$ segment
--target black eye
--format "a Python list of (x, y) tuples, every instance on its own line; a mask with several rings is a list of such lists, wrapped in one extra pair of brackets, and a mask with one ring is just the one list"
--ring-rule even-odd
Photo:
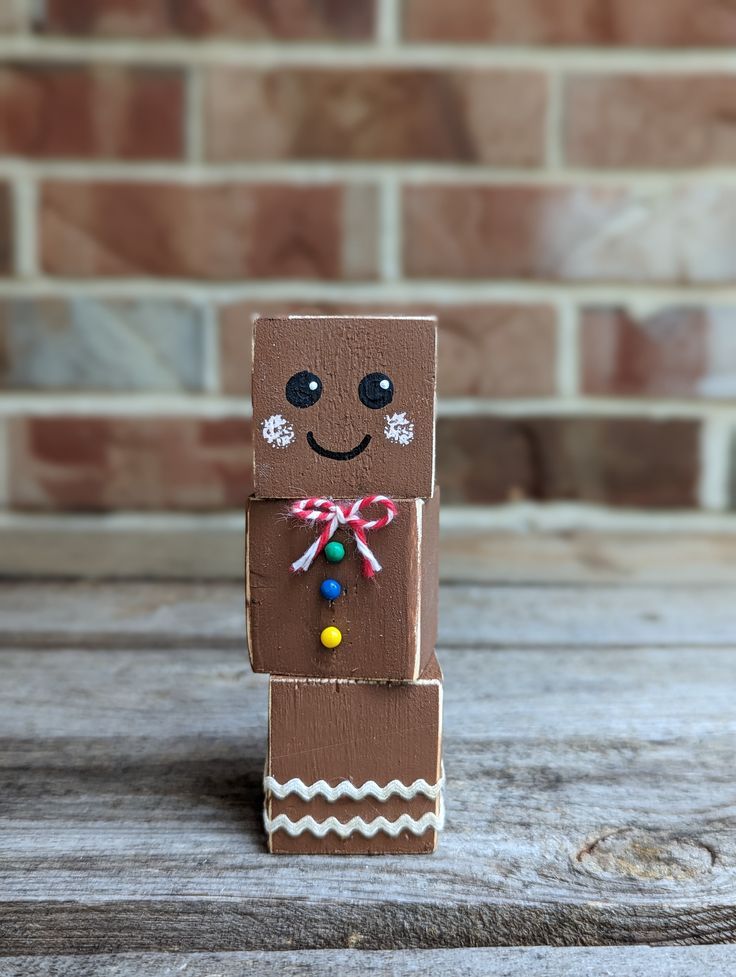
[(318, 401), (322, 392), (322, 383), (319, 377), (308, 371), (302, 371), (293, 375), (286, 384), (286, 397), (291, 404), (298, 408), (305, 408), (310, 407)]
[(388, 405), (393, 399), (394, 388), (391, 379), (383, 373), (371, 373), (363, 378), (359, 385), (359, 396), (362, 403), (370, 409), (380, 409)]

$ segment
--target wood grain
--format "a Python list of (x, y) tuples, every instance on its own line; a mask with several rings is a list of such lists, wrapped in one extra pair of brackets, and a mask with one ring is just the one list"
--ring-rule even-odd
[(296, 974), (308, 977), (337, 973), (344, 977), (363, 975), (370, 977), (412, 977), (436, 972), (461, 977), (629, 977), (693, 977), (702, 973), (714, 977), (732, 977), (736, 966), (736, 948), (724, 946), (697, 947), (493, 948), (469, 948), (448, 950), (369, 951), (347, 950), (273, 952), (263, 951), (185, 954), (177, 953), (116, 954), (6, 958), (2, 963), (3, 977), (181, 977), (239, 977), (250, 974), (266, 977)]
[[(520, 521), (531, 526), (526, 531), (480, 530), (459, 527), (452, 509), (444, 509), (440, 571), (443, 580), (507, 583), (635, 583), (736, 583), (736, 537), (732, 520), (707, 532), (685, 532), (676, 528), (681, 519), (667, 523), (666, 532), (636, 531), (597, 532), (590, 530), (533, 532), (534, 518)], [(159, 514), (54, 516), (0, 517), (0, 577), (83, 578), (240, 579), (242, 575), (244, 523), (241, 513), (189, 516)]]
[[(507, 586), (460, 584), (441, 587), (438, 648), (587, 648), (655, 646), (730, 647), (735, 641), (732, 585), (607, 585), (582, 587), (573, 585), (529, 585)], [(146, 647), (198, 647), (245, 649), (243, 584), (105, 583), (70, 583), (0, 584), (0, 647), (76, 647), (104, 649)]]
[[(384, 786), (395, 779), (408, 786), (419, 780), (436, 785), (441, 775), (442, 674), (435, 656), (421, 675), (421, 682), (396, 684), (295, 679), (271, 676), (269, 687), (268, 773), (282, 784), (296, 777), (309, 785), (324, 779), (333, 786), (346, 779), (359, 786), (371, 781)], [(380, 816), (392, 823), (408, 816), (415, 821), (439, 816), (440, 799), (419, 795), (409, 798), (394, 796), (379, 802), (374, 797), (326, 799), (319, 796), (306, 800), (292, 795), (281, 799), (269, 793), (267, 807), (269, 819), (285, 815), (294, 823), (307, 816), (321, 823), (332, 817), (344, 824), (356, 816), (369, 823)], [(405, 830), (396, 837), (382, 830), (370, 838), (356, 831), (344, 840), (332, 831), (320, 839), (307, 831), (292, 837), (284, 829), (270, 833), (269, 851), (281, 854), (426, 854), (435, 851), (438, 831), (431, 829), (417, 835)]]
[[(4, 954), (321, 949), (406, 949), (506, 945), (718, 943), (736, 940), (736, 851), (733, 759), (736, 746), (732, 656), (717, 649), (679, 647), (605, 649), (455, 650), (444, 654), (448, 827), (437, 854), (410, 860), (399, 858), (278, 858), (267, 856), (260, 821), (267, 682), (248, 670), (244, 650), (144, 645), (138, 650), (11, 650), (0, 652), (0, 948)], [(453, 597), (460, 613), (471, 613), (460, 589)], [(121, 628), (132, 626), (122, 607), (117, 610)], [(92, 615), (96, 594), (86, 599)]]

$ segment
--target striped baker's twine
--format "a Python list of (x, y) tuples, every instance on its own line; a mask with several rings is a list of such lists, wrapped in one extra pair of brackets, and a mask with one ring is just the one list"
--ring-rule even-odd
[(269, 835), (278, 830), (283, 830), (292, 838), (308, 832), (321, 839), (331, 832), (345, 839), (356, 833), (370, 839), (380, 832), (395, 838), (405, 830), (418, 837), (431, 828), (440, 832), (444, 826), (445, 818), (444, 795), (440, 794), (437, 814), (429, 811), (416, 820), (407, 813), (392, 821), (380, 816), (368, 822), (357, 815), (346, 822), (341, 822), (333, 816), (319, 822), (309, 814), (293, 822), (284, 812), (273, 818), (269, 817), (268, 812), (264, 808), (264, 828)]
[(284, 783), (269, 775), (264, 776), (264, 790), (280, 800), (292, 796), (298, 796), (301, 800), (308, 801), (319, 795), (331, 803), (345, 797), (354, 800), (362, 800), (368, 797), (384, 802), (395, 795), (407, 801), (419, 795), (435, 800), (440, 795), (444, 787), (445, 779), (443, 766), (440, 778), (436, 783), (432, 784), (421, 778), (408, 785), (397, 779), (392, 780), (384, 786), (380, 786), (376, 781), (370, 780), (358, 786), (345, 779), (333, 787), (324, 780), (319, 780), (309, 785), (299, 778), (295, 777)]
[[(292, 517), (320, 527), (320, 534), (300, 558), (290, 565), (292, 572), (306, 572), (340, 525), (351, 530), (362, 559), (364, 576), (370, 578), (383, 569), (367, 544), (366, 531), (382, 529), (396, 517), (398, 510), (396, 504), (388, 497), (381, 495), (372, 495), (350, 502), (340, 502), (324, 498), (309, 498), (296, 501), (289, 507), (289, 513)], [(384, 506), (385, 514), (375, 519), (366, 519), (362, 511), (374, 505)]]

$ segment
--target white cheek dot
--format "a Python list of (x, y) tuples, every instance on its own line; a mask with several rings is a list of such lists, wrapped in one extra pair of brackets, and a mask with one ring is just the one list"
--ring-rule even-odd
[(414, 423), (407, 417), (406, 412), (403, 412), (390, 415), (385, 415), (386, 423), (384, 430), (384, 434), (388, 441), (404, 446), (409, 445), (412, 441), (414, 437)]
[(280, 414), (276, 414), (271, 416), (262, 422), (262, 435), (268, 444), (276, 448), (284, 448), (291, 444), (295, 438), (294, 430), (291, 424)]

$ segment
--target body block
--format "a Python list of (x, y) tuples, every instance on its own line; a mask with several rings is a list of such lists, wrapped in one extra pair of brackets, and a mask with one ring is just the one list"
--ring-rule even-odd
[[(368, 543), (383, 568), (372, 580), (364, 577), (352, 535), (341, 527), (332, 538), (345, 546), (345, 559), (332, 564), (321, 553), (307, 572), (291, 573), (290, 564), (303, 554), (317, 533), (312, 527), (288, 519), (285, 501), (250, 499), (247, 512), (246, 577), (246, 610), (248, 643), (252, 670), (290, 676), (399, 680), (416, 679), (434, 654), (437, 632), (439, 490), (429, 499), (396, 500), (399, 513), (389, 525), (368, 535)], [(320, 633), (327, 627), (337, 627), (343, 636), (339, 646), (329, 651), (320, 642)], [(324, 599), (319, 588), (325, 579), (337, 581), (343, 593), (334, 601)]]

